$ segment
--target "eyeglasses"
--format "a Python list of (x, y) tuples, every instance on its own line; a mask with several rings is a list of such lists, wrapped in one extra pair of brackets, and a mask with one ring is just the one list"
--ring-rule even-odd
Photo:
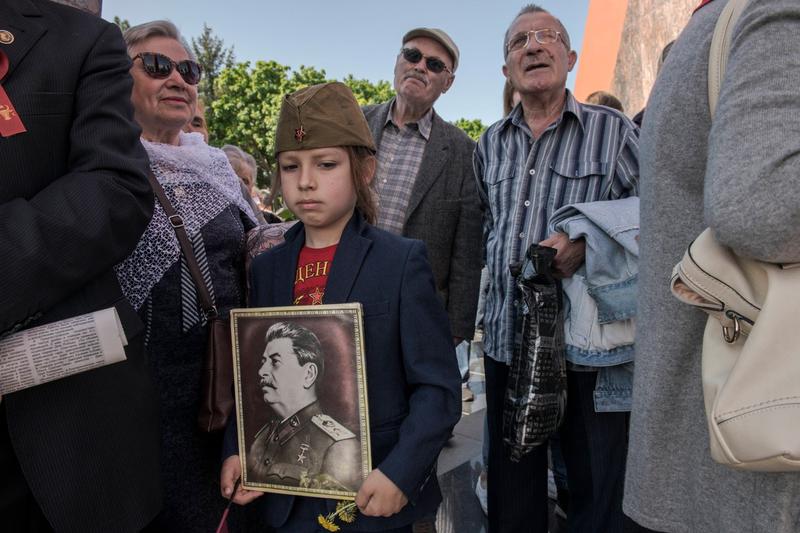
[(202, 73), (202, 67), (194, 61), (188, 60), (184, 60), (176, 62), (167, 56), (159, 53), (143, 52), (134, 56), (133, 60), (141, 59), (145, 72), (151, 77), (157, 79), (165, 79), (176, 69), (185, 82), (190, 85), (197, 85), (201, 79)]
[(415, 48), (402, 48), (401, 53), (404, 59), (411, 64), (418, 64), (424, 57), (426, 68), (431, 71), (438, 74), (445, 70), (452, 75), (452, 72), (441, 59), (434, 57), (424, 56), (421, 51)]
[(518, 50), (526, 48), (529, 46), (531, 34), (538, 44), (551, 44), (556, 42), (560, 37), (563, 42), (563, 37), (561, 33), (555, 30), (548, 28), (541, 29), (518, 33), (511, 37), (506, 46), (509, 53)]

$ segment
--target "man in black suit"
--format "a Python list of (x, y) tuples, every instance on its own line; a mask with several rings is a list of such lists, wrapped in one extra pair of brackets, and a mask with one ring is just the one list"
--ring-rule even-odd
[(477, 305), (482, 255), (481, 214), (472, 164), (475, 142), (459, 129), (440, 118), (433, 109), (434, 102), (452, 86), (459, 59), (458, 47), (443, 30), (432, 28), (418, 28), (405, 33), (394, 69), (395, 98), (387, 103), (363, 108), (377, 147), (379, 164), (374, 182), (379, 196), (378, 227), (425, 242), (437, 289), (447, 311), (455, 343), (472, 339)]
[(122, 295), (112, 268), (132, 251), (152, 215), (153, 199), (146, 175), (148, 165), (130, 103), (132, 83), (125, 46), (117, 27), (79, 10), (42, 0), (3, 0), (0, 4), (0, 52), (7, 56), (9, 68), (0, 83), (26, 131), (0, 138), (0, 335), (112, 306), (117, 308), (128, 342), (125, 361), (4, 396), (0, 405), (0, 514), (3, 531), (139, 531), (152, 520), (162, 504), (159, 480), (156, 394), (144, 361), (142, 324)]

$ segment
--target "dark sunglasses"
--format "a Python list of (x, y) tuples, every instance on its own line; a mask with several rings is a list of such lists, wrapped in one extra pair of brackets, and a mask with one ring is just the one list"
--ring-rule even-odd
[(174, 67), (187, 84), (194, 85), (198, 84), (202, 75), (202, 67), (194, 61), (188, 60), (184, 60), (176, 62), (161, 53), (143, 52), (134, 56), (133, 60), (141, 59), (145, 72), (151, 77), (157, 79), (166, 79), (172, 72)]
[(452, 75), (452, 71), (447, 67), (443, 61), (435, 57), (424, 56), (421, 51), (415, 48), (402, 48), (401, 50), (404, 60), (412, 64), (418, 64), (424, 57), (426, 68), (431, 71), (437, 74), (446, 71)]

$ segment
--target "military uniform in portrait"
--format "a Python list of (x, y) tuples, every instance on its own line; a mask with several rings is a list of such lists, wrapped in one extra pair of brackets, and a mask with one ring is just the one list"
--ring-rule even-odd
[(352, 457), (360, 455), (360, 444), (355, 434), (331, 417), (323, 413), (316, 401), (285, 420), (273, 419), (263, 426), (256, 435), (247, 457), (249, 474), (248, 478), (259, 483), (278, 484), (305, 488), (356, 491), (360, 483), (359, 470), (352, 467)]

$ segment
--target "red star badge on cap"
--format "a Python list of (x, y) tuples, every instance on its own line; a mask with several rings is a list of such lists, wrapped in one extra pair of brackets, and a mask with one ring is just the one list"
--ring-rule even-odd
[(298, 142), (302, 142), (304, 137), (306, 133), (302, 125), (299, 128), (295, 129), (295, 135), (294, 133), (295, 138)]

